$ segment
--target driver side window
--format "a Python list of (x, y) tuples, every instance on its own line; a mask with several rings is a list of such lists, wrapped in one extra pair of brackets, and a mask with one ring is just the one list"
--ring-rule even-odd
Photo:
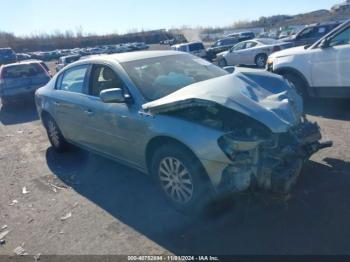
[(331, 47), (335, 46), (346, 45), (350, 44), (350, 27), (348, 27), (348, 28), (344, 30), (330, 40), (329, 45)]
[(110, 67), (102, 65), (94, 65), (92, 69), (90, 83), (90, 87), (89, 94), (96, 97), (99, 97), (101, 92), (102, 91), (107, 89), (118, 88), (125, 90), (125, 86), (123, 82), (119, 77)]

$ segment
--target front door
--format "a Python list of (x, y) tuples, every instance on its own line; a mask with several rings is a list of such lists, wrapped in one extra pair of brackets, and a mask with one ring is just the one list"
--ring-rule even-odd
[(124, 103), (104, 103), (100, 98), (100, 92), (107, 89), (116, 88), (120, 88), (124, 90), (125, 94), (129, 94), (126, 86), (113, 69), (105, 65), (93, 65), (89, 83), (89, 98), (85, 108), (85, 116), (84, 121), (87, 129), (89, 145), (92, 149), (118, 159), (129, 162), (133, 164), (142, 162), (144, 152), (141, 152), (139, 144), (140, 138), (145, 132), (145, 126), (142, 118), (138, 113), (138, 109), (136, 105), (127, 101)]
[[(313, 53), (312, 62), (312, 85), (315, 87), (321, 87), (330, 88), (337, 92), (343, 93), (344, 92), (350, 93), (350, 26), (329, 39), (327, 47), (323, 48), (319, 47)], [(348, 91), (346, 90), (335, 89), (333, 88), (345, 88), (349, 89)]]

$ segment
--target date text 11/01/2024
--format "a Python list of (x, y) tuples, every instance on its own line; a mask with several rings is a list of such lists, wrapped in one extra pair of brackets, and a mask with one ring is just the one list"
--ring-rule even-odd
[(128, 256), (128, 261), (217, 261), (221, 260), (217, 257), (215, 256)]

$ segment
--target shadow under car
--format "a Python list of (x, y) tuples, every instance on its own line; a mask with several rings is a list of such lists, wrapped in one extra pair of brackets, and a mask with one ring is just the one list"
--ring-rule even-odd
[(35, 121), (39, 119), (36, 109), (35, 104), (33, 100), (25, 100), (20, 102), (16, 102), (6, 105), (6, 107), (1, 106), (0, 111), (0, 122), (4, 125), (13, 125), (17, 124), (30, 122)]
[(74, 190), (106, 211), (119, 220), (175, 254), (211, 254), (215, 255), (250, 254), (350, 254), (350, 248), (348, 244), (350, 212), (350, 172), (350, 163), (335, 159), (325, 159), (326, 165), (311, 161), (306, 164), (299, 180), (289, 199), (276, 199), (266, 198), (261, 194), (242, 194), (226, 199), (226, 209), (216, 216), (203, 216), (192, 217), (181, 214), (169, 207), (162, 196), (156, 189), (149, 177), (120, 164), (76, 148), (65, 154), (58, 154), (50, 147), (46, 154), (48, 166), (55, 175)]

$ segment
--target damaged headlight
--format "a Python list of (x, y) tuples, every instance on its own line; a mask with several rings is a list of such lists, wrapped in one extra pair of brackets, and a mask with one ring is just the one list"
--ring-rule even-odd
[(254, 156), (254, 152), (262, 141), (261, 140), (247, 137), (248, 138), (238, 137), (231, 133), (223, 136), (218, 139), (218, 144), (221, 149), (231, 161), (238, 162), (246, 164), (252, 164)]

